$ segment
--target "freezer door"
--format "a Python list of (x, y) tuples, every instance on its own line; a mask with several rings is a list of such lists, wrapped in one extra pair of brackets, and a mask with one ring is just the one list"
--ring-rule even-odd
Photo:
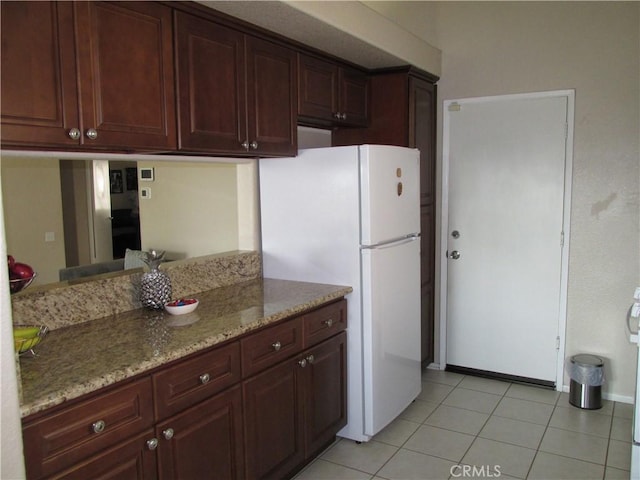
[(400, 414), (421, 392), (420, 331), (420, 307), (419, 236), (381, 247), (362, 250), (363, 278), (362, 286), (363, 336), (364, 410), (366, 435), (373, 436)]
[(419, 150), (401, 147), (376, 145), (365, 145), (360, 147), (361, 231), (361, 245), (373, 245), (414, 233), (420, 233), (419, 198)]

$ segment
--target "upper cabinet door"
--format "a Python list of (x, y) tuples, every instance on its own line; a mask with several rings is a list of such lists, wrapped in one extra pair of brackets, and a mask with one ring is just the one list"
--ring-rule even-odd
[(357, 70), (348, 68), (340, 68), (340, 119), (344, 125), (365, 126), (368, 124), (369, 108), (369, 81), (367, 75)]
[(338, 113), (338, 65), (309, 56), (300, 54), (298, 57), (299, 81), (298, 115), (302, 117), (309, 117), (330, 122), (336, 121)]
[(107, 147), (115, 149), (156, 150), (173, 150), (176, 144), (172, 30), (171, 8), (152, 2), (79, 2), (75, 4), (83, 131), (82, 141), (86, 146)]
[(188, 151), (219, 152), (237, 153), (247, 151), (241, 145), (247, 139), (246, 122), (244, 35), (239, 32), (179, 11), (176, 15), (176, 66), (179, 97), (178, 99), (179, 149)]
[(368, 122), (369, 110), (369, 81), (366, 73), (361, 71), (308, 55), (300, 54), (298, 58), (299, 78), (299, 92), (298, 113), (301, 123), (305, 124), (323, 126), (366, 126)]
[(3, 146), (71, 146), (79, 144), (79, 140), (68, 133), (75, 128), (79, 134), (79, 122), (73, 25), (73, 10), (70, 2), (1, 2), (1, 56), (2, 60), (1, 77), (1, 139)]
[(246, 36), (247, 64), (247, 118), (249, 151), (263, 156), (293, 155), (297, 154), (297, 117), (296, 113), (297, 97), (297, 65), (295, 51), (255, 37)]

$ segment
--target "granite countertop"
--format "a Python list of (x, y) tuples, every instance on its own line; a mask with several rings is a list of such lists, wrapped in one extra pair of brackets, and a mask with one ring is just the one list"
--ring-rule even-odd
[(190, 354), (233, 338), (250, 331), (344, 296), (352, 291), (351, 287), (268, 279), (258, 279), (214, 289), (194, 295), (201, 303), (193, 313), (174, 317), (166, 312), (140, 309), (110, 316), (51, 331), (36, 349), (37, 357), (20, 357), (20, 369), (22, 388), (21, 415), (24, 417), (147, 371)]

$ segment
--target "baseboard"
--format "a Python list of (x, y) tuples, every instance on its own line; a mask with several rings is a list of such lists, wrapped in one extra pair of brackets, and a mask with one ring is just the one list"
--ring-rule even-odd
[[(620, 395), (615, 393), (607, 392), (602, 392), (602, 399), (612, 401), (629, 404), (634, 404), (634, 397), (632, 396)], [(566, 393), (570, 393), (570, 387), (567, 385), (563, 385), (562, 392)]]

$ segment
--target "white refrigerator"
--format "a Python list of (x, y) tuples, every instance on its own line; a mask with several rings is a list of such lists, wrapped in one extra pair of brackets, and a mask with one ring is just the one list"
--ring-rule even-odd
[(363, 145), (302, 150), (297, 157), (259, 160), (263, 269), (263, 277), (353, 286), (353, 292), (348, 295), (347, 364), (348, 423), (337, 435), (357, 441), (367, 441), (397, 417), (421, 392), (419, 154), (418, 150), (401, 147), (374, 145)]

